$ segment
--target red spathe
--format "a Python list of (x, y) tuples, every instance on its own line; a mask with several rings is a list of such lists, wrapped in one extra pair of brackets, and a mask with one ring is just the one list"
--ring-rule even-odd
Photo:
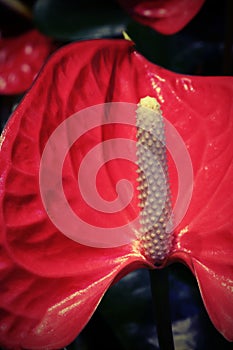
[(184, 28), (200, 10), (205, 1), (206, 0), (153, 0), (149, 1), (137, 0), (132, 0), (126, 1), (122, 0), (118, 0), (122, 7), (137, 21), (152, 28), (161, 33), (167, 35), (174, 34)]
[[(164, 117), (169, 120), (181, 135), (190, 154), (194, 173), (194, 186), (191, 202), (187, 212), (174, 233), (176, 239), (172, 252), (163, 265), (179, 261), (189, 266), (197, 278), (204, 303), (211, 319), (219, 331), (229, 340), (233, 340), (233, 264), (232, 260), (233, 238), (233, 218), (232, 214), (233, 200), (233, 141), (232, 137), (233, 121), (232, 109), (233, 77), (193, 77), (173, 73), (151, 63), (134, 50), (132, 42), (121, 40), (94, 40), (67, 45), (55, 53), (44, 67), (37, 79), (10, 119), (4, 131), (0, 159), (0, 199), (1, 203), (0, 220), (0, 295), (1, 320), (0, 325), (0, 345), (6, 348), (52, 349), (64, 347), (74, 339), (89, 320), (107, 288), (117, 279), (136, 268), (146, 267), (153, 268), (152, 261), (145, 257), (139, 239), (118, 248), (99, 249), (82, 245), (69, 239), (56, 229), (50, 220), (42, 203), (39, 186), (39, 169), (42, 152), (50, 135), (69, 116), (87, 107), (107, 102), (123, 102), (138, 103), (141, 97), (152, 96), (159, 101)], [(82, 207), (73, 190), (76, 179), (76, 155), (82, 158), (88, 148), (110, 137), (118, 136), (119, 129), (115, 126), (111, 129), (100, 127), (86, 135), (81, 144), (74, 145), (64, 165), (63, 180), (67, 197), (75, 211), (83, 211), (88, 219), (88, 208)], [(125, 173), (136, 187), (135, 169), (125, 163), (119, 167), (119, 177)], [(109, 168), (102, 179), (98, 179), (99, 192), (104, 194), (107, 177), (114, 178), (118, 167)], [(177, 193), (176, 173), (171, 170), (169, 175), (172, 193)], [(139, 212), (135, 198), (123, 217)], [(125, 132), (133, 139), (135, 135), (135, 129)], [(122, 217), (114, 219), (122, 224)]]

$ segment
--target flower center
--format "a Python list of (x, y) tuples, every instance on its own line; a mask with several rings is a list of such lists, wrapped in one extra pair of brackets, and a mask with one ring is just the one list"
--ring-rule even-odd
[(138, 167), (137, 171), (139, 175), (137, 180), (139, 184), (138, 188), (139, 192), (139, 205), (141, 208), (140, 216), (141, 232), (141, 241), (146, 255), (158, 263), (168, 256), (172, 246), (172, 234), (166, 232), (166, 227), (169, 221), (171, 214), (171, 197), (169, 183), (165, 139), (165, 128), (160, 106), (156, 99), (148, 96), (141, 99), (138, 105), (136, 120), (137, 132), (137, 159)]

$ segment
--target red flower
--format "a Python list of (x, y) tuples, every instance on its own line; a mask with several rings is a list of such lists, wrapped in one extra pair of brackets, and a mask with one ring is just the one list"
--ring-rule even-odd
[(126, 1), (122, 0), (118, 0), (122, 7), (137, 21), (154, 29), (159, 32), (163, 34), (173, 34), (179, 31), (185, 27), (199, 11), (203, 4), (204, 4), (205, 0), (195, 0), (191, 1), (187, 0), (150, 0), (152, 1), (132, 0)]
[[(232, 107), (233, 77), (192, 77), (173, 73), (151, 63), (134, 50), (131, 42), (122, 40), (94, 40), (68, 45), (53, 55), (41, 72), (33, 86), (12, 115), (3, 133), (0, 162), (1, 181), (0, 186), (1, 209), (0, 214), (0, 281), (0, 306), (1, 310), (0, 329), (0, 344), (6, 348), (52, 349), (61, 348), (73, 340), (89, 320), (103, 295), (110, 285), (132, 270), (143, 267), (154, 268), (153, 262), (160, 262), (161, 267), (176, 261), (186, 264), (196, 276), (204, 302), (210, 317), (217, 329), (229, 340), (233, 340), (233, 264), (232, 260), (233, 238), (233, 218), (232, 214), (233, 198), (233, 170)], [(91, 106), (109, 102), (137, 103), (145, 96), (155, 97), (160, 103), (163, 115), (180, 134), (191, 158), (194, 178), (192, 197), (187, 212), (174, 231), (172, 236), (164, 232), (147, 232), (121, 246), (108, 248), (91, 247), (72, 240), (59, 231), (47, 214), (54, 206), (62, 220), (67, 226), (65, 207), (61, 210), (56, 199), (51, 200), (46, 211), (40, 194), (39, 171), (42, 155), (48, 140), (55, 130), (73, 114)], [(91, 208), (84, 201), (77, 186), (77, 173), (81, 162), (94, 147), (110, 140), (121, 137), (134, 141), (137, 137), (142, 144), (144, 139), (151, 140), (151, 135), (142, 133), (138, 137), (136, 126), (112, 124), (94, 127), (78, 139), (65, 158), (62, 176), (65, 195), (76, 216), (81, 216), (83, 221), (96, 227), (115, 227), (130, 223), (139, 214), (144, 183), (140, 182), (138, 191), (137, 165), (124, 159), (109, 161), (99, 171), (96, 182), (100, 194), (106, 201), (116, 198), (115, 185), (119, 179), (126, 178), (132, 182), (135, 192), (130, 204), (120, 213), (104, 213)], [(53, 152), (48, 159), (46, 180), (55, 189), (60, 187), (55, 175), (55, 169), (60, 160), (51, 141)], [(174, 199), (177, 194), (177, 175), (169, 157), (169, 183)], [(74, 130), (85, 130), (89, 119), (83, 119)], [(156, 169), (155, 161), (156, 156), (146, 160), (152, 172)], [(72, 138), (72, 130), (67, 129), (64, 134), (67, 139)], [(155, 257), (156, 249), (162, 252), (162, 261)], [(167, 219), (167, 212), (163, 211), (159, 219)], [(87, 179), (91, 179), (92, 169), (90, 164)], [(159, 144), (159, 157), (165, 156)], [(157, 210), (152, 208), (151, 218)], [(131, 224), (132, 233), (137, 227)], [(159, 186), (159, 196), (164, 193)], [(106, 158), (104, 147), (101, 153)]]
[(35, 30), (31, 30), (31, 31), (17, 37), (11, 38), (4, 38), (0, 39), (0, 94), (15, 94), (22, 93), (30, 87), (33, 81), (45, 60), (52, 50), (52, 43), (50, 39), (45, 37)]

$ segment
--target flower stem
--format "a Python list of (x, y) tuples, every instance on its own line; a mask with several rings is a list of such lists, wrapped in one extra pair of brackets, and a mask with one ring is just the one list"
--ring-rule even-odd
[(158, 338), (159, 345), (161, 350), (175, 350), (174, 345), (170, 314), (169, 292), (168, 269), (166, 268), (160, 269), (150, 270), (150, 277), (151, 289), (153, 301), (153, 308), (155, 319)]

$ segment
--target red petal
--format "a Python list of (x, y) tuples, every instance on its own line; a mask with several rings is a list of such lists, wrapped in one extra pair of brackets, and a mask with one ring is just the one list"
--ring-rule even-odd
[[(182, 137), (189, 151), (191, 157), (194, 175), (194, 184), (191, 202), (186, 214), (176, 230), (177, 243), (170, 261), (178, 260), (187, 264), (196, 276), (208, 314), (216, 328), (229, 340), (233, 341), (233, 262), (232, 258), (233, 244), (233, 218), (232, 214), (233, 202), (233, 140), (232, 136), (233, 124), (233, 110), (232, 106), (233, 86), (233, 77), (191, 77), (172, 74), (161, 69), (159, 74), (150, 74), (153, 84), (162, 104), (163, 114), (175, 127)], [(171, 187), (175, 199), (177, 190), (175, 173), (170, 172)]]
[[(115, 277), (127, 265), (137, 261), (136, 268), (146, 263), (151, 266), (141, 254), (137, 240), (123, 247), (107, 249), (99, 249), (83, 246), (67, 238), (56, 229), (49, 219), (41, 201), (39, 189), (39, 165), (43, 149), (50, 135), (60, 123), (74, 113), (86, 107), (106, 102), (114, 101), (138, 103), (140, 98), (148, 95), (156, 97), (161, 104), (164, 116), (171, 121), (180, 133), (190, 151), (194, 169), (195, 183), (191, 204), (185, 217), (176, 230), (180, 233), (173, 257), (188, 263), (193, 270), (191, 261), (192, 256), (203, 264), (201, 251), (208, 256), (209, 232), (218, 233), (226, 222), (228, 240), (232, 243), (231, 190), (225, 202), (226, 189), (233, 185), (229, 181), (231, 172), (226, 171), (232, 159), (232, 147), (223, 149), (225, 139), (232, 146), (232, 141), (229, 137), (232, 126), (232, 121), (230, 107), (232, 95), (232, 78), (205, 78), (185, 76), (174, 74), (152, 64), (133, 51), (132, 42), (117, 40), (98, 40), (68, 45), (52, 56), (29, 92), (14, 113), (5, 130), (0, 159), (1, 181), (0, 185), (1, 215), (0, 221), (2, 246), (7, 256), (6, 261), (12, 261), (12, 268), (8, 267), (7, 262), (2, 264), (5, 278), (9, 275), (9, 281), (14, 281), (10, 274), (19, 269), (27, 276), (19, 282), (17, 297), (23, 301), (17, 305), (26, 305), (27, 296), (36, 297), (34, 318), (30, 323), (30, 314), (28, 309), (10, 310), (5, 322), (14, 322), (15, 336), (4, 335), (2, 342), (7, 344), (10, 338), (16, 344), (23, 337), (21, 343), (32, 349), (32, 328), (36, 329), (43, 319), (45, 324), (49, 316), (49, 309), (55, 310), (50, 323), (55, 329), (57, 346), (64, 346), (63, 332), (67, 331), (67, 341), (75, 337), (76, 332), (84, 326), (97, 304), (98, 300)], [(59, 320), (59, 309), (53, 308), (58, 303), (64, 301), (69, 295), (82, 290), (85, 298), (92, 301), (90, 309), (68, 317), (65, 324), (72, 323), (66, 328)], [(77, 162), (72, 154), (65, 164), (64, 179), (68, 197), (77, 209), (80, 205), (73, 196), (73, 167)], [(87, 148), (111, 135), (109, 131), (103, 128), (87, 135), (88, 142), (83, 142), (84, 155)], [(121, 165), (114, 173), (114, 167), (110, 168), (110, 178), (129, 169), (130, 177), (135, 187), (136, 177), (133, 169)], [(43, 297), (38, 297), (36, 289), (30, 288), (28, 295), (24, 293), (30, 283), (30, 277), (40, 282)], [(44, 328), (38, 344), (53, 344), (48, 334), (49, 328)], [(20, 328), (22, 324), (20, 319), (14, 319), (14, 312), (27, 319), (27, 327), (22, 337)], [(171, 173), (172, 192), (176, 193), (176, 183), (175, 174)], [(130, 218), (130, 212), (137, 212), (135, 203), (126, 212), (126, 219)], [(216, 255), (216, 267), (219, 262), (216, 245), (212, 250), (212, 256)], [(52, 282), (54, 283), (55, 299), (49, 298)], [(186, 231), (187, 224), (192, 228), (192, 235), (180, 235)], [(212, 145), (207, 153), (207, 146), (213, 139), (217, 141), (216, 148)], [(211, 194), (218, 183), (220, 187), (208, 203)], [(201, 238), (202, 246), (195, 242), (197, 231)], [(10, 304), (6, 299), (2, 306), (6, 312)], [(216, 273), (224, 275), (225, 264)], [(231, 270), (227, 270), (226, 280), (231, 280)], [(225, 328), (225, 319), (220, 315), (222, 329)], [(104, 194), (105, 182), (100, 182), (100, 189)], [(129, 138), (134, 138), (134, 131), (130, 129)], [(81, 296), (73, 302), (78, 307)], [(73, 317), (78, 317), (79, 326), (73, 321)], [(218, 218), (219, 204), (223, 207)], [(225, 243), (222, 248), (228, 257)], [(118, 128), (113, 128), (113, 134), (119, 132)], [(222, 181), (221, 168), (225, 176)], [(224, 152), (224, 161), (220, 156)], [(97, 282), (105, 280), (102, 285)], [(210, 314), (216, 311), (209, 309)], [(97, 270), (93, 274), (93, 266)], [(228, 297), (223, 294), (224, 301)], [(91, 288), (96, 281), (95, 288)], [(119, 214), (117, 220), (121, 221)]]
[[(195, 274), (197, 278), (199, 286), (204, 303), (206, 307), (209, 312), (210, 317), (213, 323), (216, 327), (229, 341), (233, 341), (232, 325), (233, 323), (233, 304), (232, 300), (233, 288), (233, 282), (232, 278), (233, 274), (233, 269), (232, 258), (224, 259), (221, 253), (220, 260), (222, 257), (225, 263), (223, 267), (221, 263), (219, 265), (215, 262), (203, 264), (199, 261), (195, 261), (193, 258), (193, 263)], [(232, 255), (232, 248), (231, 250), (231, 257)], [(219, 270), (219, 272), (215, 271)]]
[[(72, 341), (86, 324), (95, 310), (102, 296), (119, 272), (126, 267), (124, 274), (138, 267), (142, 267), (142, 263), (135, 263), (140, 258), (128, 247), (114, 251), (103, 252), (101, 257), (96, 254), (90, 254), (84, 258), (80, 255), (79, 262), (80, 265), (79, 270), (74, 277), (47, 278), (36, 275), (16, 265), (8, 255), (5, 250), (1, 249), (1, 267), (0, 271), (1, 287), (0, 312), (1, 316), (0, 325), (0, 343), (4, 348), (51, 349), (55, 349), (62, 348)], [(84, 248), (77, 245), (77, 250), (80, 251)]]
[(154, 29), (159, 32), (163, 34), (173, 34), (183, 29), (199, 11), (203, 4), (204, 4), (205, 0), (195, 0), (191, 1), (187, 0), (154, 0), (148, 1), (134, 0), (126, 1), (122, 0), (118, 0), (120, 3), (129, 13), (135, 20)]
[(50, 39), (45, 37), (35, 30), (29, 32), (18, 37), (5, 39), (6, 38), (0, 39), (0, 94), (17, 94), (23, 92), (29, 88), (45, 60), (51, 51), (52, 49), (52, 44)]
[(185, 103), (181, 109), (174, 102), (173, 106), (177, 111), (172, 119), (175, 126), (182, 136), (190, 152), (194, 173), (194, 185), (191, 203), (185, 216), (177, 229), (177, 243), (176, 252), (173, 257), (184, 261), (192, 269), (198, 280), (203, 299), (210, 317), (218, 330), (229, 340), (233, 340), (233, 264), (232, 260), (233, 240), (233, 218), (232, 214), (233, 202), (233, 141), (232, 137), (233, 123), (232, 97), (233, 93), (232, 78), (197, 78), (193, 77), (188, 83), (187, 87), (191, 93), (185, 95), (179, 92), (179, 98)]
[[(132, 51), (131, 43), (124, 41), (93, 41), (67, 46), (54, 55), (45, 67), (30, 91), (25, 97), (9, 121), (4, 132), (1, 153), (1, 217), (0, 221), (1, 245), (6, 257), (2, 264), (2, 285), (6, 291), (1, 290), (2, 324), (1, 343), (7, 346), (23, 346), (31, 349), (44, 346), (49, 349), (63, 346), (70, 342), (84, 326), (94, 311), (102, 295), (121, 270), (132, 263), (134, 267), (152, 266), (141, 254), (138, 242), (118, 248), (106, 249), (98, 249), (81, 245), (69, 239), (58, 231), (49, 219), (41, 201), (39, 186), (39, 166), (42, 152), (49, 136), (60, 123), (75, 112), (88, 106), (113, 100), (137, 101), (139, 96), (135, 83), (135, 90), (127, 87), (127, 82), (138, 79), (139, 66), (132, 70), (130, 58)], [(83, 148), (92, 146), (92, 140), (102, 141), (104, 133), (97, 130), (95, 134), (89, 133)], [(65, 163), (65, 183), (72, 184), (72, 162), (76, 160), (72, 158)], [(118, 80), (118, 88), (113, 92), (109, 79), (116, 79), (121, 70), (129, 75)], [(68, 185), (67, 196), (73, 200), (73, 192)], [(132, 178), (136, 183), (136, 172), (131, 170)], [(105, 182), (102, 186), (103, 191), (106, 186)], [(125, 272), (133, 268), (129, 266)], [(80, 203), (75, 204), (79, 208)]]

